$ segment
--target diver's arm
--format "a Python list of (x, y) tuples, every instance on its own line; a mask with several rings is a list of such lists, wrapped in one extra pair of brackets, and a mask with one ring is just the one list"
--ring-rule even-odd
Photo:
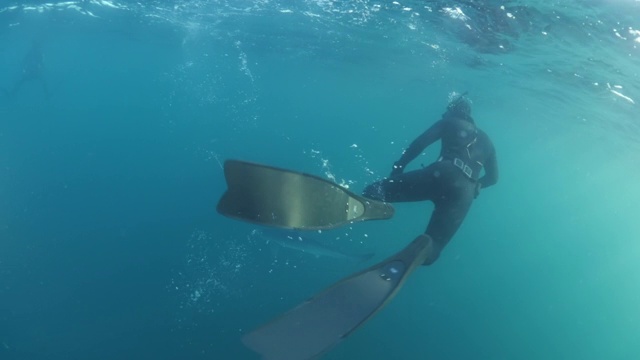
[(404, 152), (398, 161), (394, 163), (394, 169), (399, 168), (401, 173), (403, 168), (413, 160), (427, 147), (442, 137), (443, 120), (439, 120), (433, 125), (414, 140)]
[(496, 153), (492, 146), (491, 154), (484, 164), (484, 171), (485, 173), (483, 177), (478, 180), (480, 185), (483, 189), (491, 186), (497, 183), (499, 176), (498, 166), (497, 162)]

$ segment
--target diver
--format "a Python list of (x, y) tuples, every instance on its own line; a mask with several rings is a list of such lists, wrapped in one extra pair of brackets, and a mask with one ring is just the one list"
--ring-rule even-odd
[[(366, 186), (361, 196), (329, 180), (310, 174), (236, 160), (225, 160), (224, 173), (228, 188), (217, 203), (217, 211), (228, 217), (265, 226), (298, 230), (317, 231), (336, 228), (362, 221), (391, 219), (395, 212), (391, 203), (430, 200), (436, 205), (425, 232), (419, 235), (400, 251), (369, 267), (344, 278), (273, 320), (243, 335), (242, 341), (247, 347), (268, 359), (284, 359), (301, 360), (316, 359), (352, 333), (391, 301), (411, 274), (419, 267), (432, 264), (459, 228), (474, 200), (482, 189), (494, 185), (498, 179), (498, 168), (495, 149), (487, 134), (477, 127), (471, 115), (470, 101), (463, 94), (450, 102), (441, 118), (413, 141), (394, 165), (389, 177)], [(406, 166), (425, 149), (441, 139), (441, 150), (438, 160), (419, 170), (405, 171)]]
[(6, 95), (11, 98), (15, 97), (25, 83), (36, 81), (41, 84), (46, 98), (48, 99), (50, 96), (48, 85), (44, 77), (44, 56), (42, 50), (42, 43), (38, 40), (34, 40), (30, 49), (23, 59), (22, 63), (20, 76), (16, 82), (13, 85), (9, 91), (6, 91)]
[[(363, 193), (365, 197), (392, 203), (431, 200), (435, 207), (425, 232), (434, 241), (434, 250), (423, 264), (428, 265), (433, 263), (461, 225), (473, 201), (479, 194), (480, 190), (496, 184), (498, 180), (498, 168), (495, 149), (488, 135), (477, 127), (471, 115), (471, 105), (464, 93), (451, 101), (441, 119), (416, 138), (393, 165), (390, 176), (366, 187)], [(437, 140), (441, 140), (441, 149), (439, 158), (433, 163), (421, 169), (405, 172), (406, 166), (426, 149)], [(484, 176), (479, 176), (484, 167)]]

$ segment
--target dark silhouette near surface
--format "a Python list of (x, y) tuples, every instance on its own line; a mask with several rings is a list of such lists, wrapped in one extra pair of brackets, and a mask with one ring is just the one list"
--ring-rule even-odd
[(51, 96), (47, 82), (44, 75), (44, 55), (42, 49), (42, 42), (39, 40), (34, 40), (30, 49), (23, 59), (21, 65), (21, 70), (19, 78), (16, 81), (6, 93), (9, 98), (14, 98), (21, 90), (26, 83), (36, 82), (41, 84), (45, 96), (47, 99)]

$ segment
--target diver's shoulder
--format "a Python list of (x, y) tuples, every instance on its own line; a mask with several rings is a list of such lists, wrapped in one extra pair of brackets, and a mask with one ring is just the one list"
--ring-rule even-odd
[(490, 139), (489, 135), (483, 130), (479, 127), (476, 126), (476, 128), (478, 136), (480, 136), (484, 137), (488, 139)]
[(493, 143), (489, 135), (483, 130), (479, 128), (475, 128), (477, 129), (477, 134), (478, 140), (492, 147), (493, 147)]

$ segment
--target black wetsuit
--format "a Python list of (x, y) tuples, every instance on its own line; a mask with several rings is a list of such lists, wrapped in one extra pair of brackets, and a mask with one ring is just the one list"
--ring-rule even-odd
[[(494, 146), (486, 133), (476, 127), (470, 116), (467, 120), (456, 118), (441, 119), (414, 140), (395, 164), (396, 169), (390, 177), (367, 186), (362, 194), (367, 197), (390, 202), (404, 202), (430, 200), (434, 202), (435, 207), (425, 233), (433, 239), (437, 249), (432, 256), (424, 262), (426, 266), (432, 263), (438, 258), (440, 252), (450, 240), (460, 226), (480, 188), (486, 188), (496, 183), (498, 179), (498, 168)], [(402, 169), (426, 148), (438, 140), (442, 140), (440, 156), (437, 161), (419, 170), (402, 173)], [(484, 167), (484, 176), (480, 178), (480, 172)]]

